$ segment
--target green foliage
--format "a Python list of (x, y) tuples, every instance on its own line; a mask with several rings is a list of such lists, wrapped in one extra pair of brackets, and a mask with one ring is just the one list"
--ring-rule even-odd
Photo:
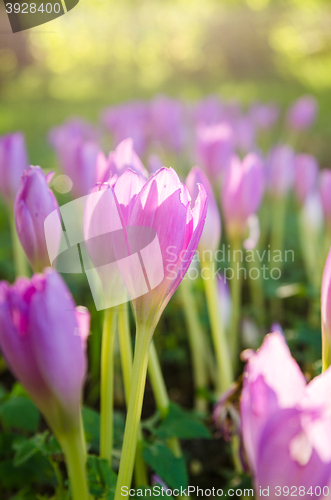
[(147, 464), (149, 464), (153, 471), (162, 478), (167, 485), (171, 488), (187, 487), (188, 482), (188, 478), (184, 457), (176, 458), (170, 449), (164, 443), (155, 443), (145, 447), (143, 451), (143, 457)]
[(113, 500), (116, 486), (117, 477), (110, 467), (108, 461), (95, 456), (89, 456), (87, 461), (88, 473), (88, 478), (90, 486), (90, 493), (96, 498), (101, 498), (105, 500)]
[(204, 438), (208, 439), (211, 438), (210, 430), (195, 416), (190, 412), (184, 410), (177, 405), (171, 403), (168, 415), (155, 430), (155, 434), (162, 439), (167, 439), (175, 437), (182, 439), (195, 439)]
[(23, 430), (24, 431), (35, 432), (39, 426), (40, 416), (39, 411), (31, 400), (25, 397), (20, 396), (18, 397), (13, 397), (0, 404), (0, 417), (3, 425), (7, 428)]

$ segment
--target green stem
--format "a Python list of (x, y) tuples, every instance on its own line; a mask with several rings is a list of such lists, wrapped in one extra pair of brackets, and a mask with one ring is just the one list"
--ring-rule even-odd
[(29, 276), (28, 265), (27, 260), (23, 249), (20, 242), (16, 229), (14, 215), (12, 214), (10, 218), (11, 233), (12, 239), (13, 251), (15, 270), (16, 276)]
[(122, 497), (121, 490), (122, 486), (131, 487), (134, 464), (142, 407), (145, 388), (151, 332), (137, 324), (136, 340), (132, 374), (132, 379), (128, 407), (124, 436), (120, 465), (115, 495), (115, 500), (120, 500)]
[(241, 240), (239, 236), (234, 236), (231, 240), (231, 253), (232, 255), (231, 262), (233, 273), (230, 283), (231, 291), (232, 309), (231, 328), (230, 332), (231, 350), (233, 362), (233, 366), (236, 368), (239, 345), (239, 333), (240, 323), (241, 305), (242, 271), (240, 268), (240, 259), (238, 259), (238, 254), (241, 255), (242, 249)]
[[(128, 406), (130, 392), (132, 373), (132, 345), (130, 331), (128, 308), (128, 304), (126, 303), (118, 307), (118, 326), (120, 349), (121, 362), (124, 385), (126, 403)], [(143, 445), (143, 437), (140, 429), (139, 428), (134, 470), (136, 486), (148, 485), (148, 480), (146, 466), (142, 455)]]
[[(153, 391), (157, 407), (163, 420), (167, 416), (169, 409), (170, 402), (164, 380), (156, 349), (153, 340), (151, 342), (149, 355), (148, 366), (148, 370), (149, 376)], [(176, 438), (168, 439), (168, 445), (169, 447), (176, 457), (180, 457), (182, 454), (179, 442)]]
[[(264, 325), (265, 321), (265, 307), (263, 285), (263, 280), (261, 270), (261, 264), (258, 258), (247, 262), (250, 274), (249, 275), (249, 282), (252, 301), (256, 316), (261, 324)], [(258, 274), (256, 273), (258, 269)]]
[(202, 412), (207, 412), (207, 400), (199, 394), (201, 390), (206, 390), (208, 386), (208, 378), (207, 367), (203, 353), (204, 353), (204, 335), (199, 318), (190, 280), (186, 277), (185, 277), (179, 287), (187, 327), (189, 343), (192, 357), (193, 374), (195, 390), (195, 405), (196, 409)]
[(213, 262), (203, 261), (202, 264), (202, 275), (204, 283), (211, 328), (213, 342), (216, 355), (218, 374), (218, 385), (217, 389), (219, 393), (227, 390), (233, 381), (233, 375), (226, 337), (224, 323), (221, 318), (219, 304), (217, 285), (217, 283), (213, 275)]
[(117, 308), (113, 308), (105, 310), (102, 337), (101, 364), (101, 411), (100, 434), (100, 456), (111, 463), (113, 442), (113, 409), (114, 387), (114, 343), (116, 331)]
[(64, 435), (63, 434), (58, 438), (65, 456), (71, 490), (73, 500), (87, 500), (91, 497), (89, 495), (85, 469), (86, 461), (86, 450), (83, 427), (82, 423), (81, 421), (79, 427)]
[[(284, 236), (285, 218), (287, 202), (287, 196), (285, 195), (280, 197), (275, 197), (272, 201), (272, 229), (270, 247), (272, 261), (270, 273), (272, 277), (272, 271), (277, 268), (281, 270), (282, 266), (281, 259), (278, 263), (274, 261), (274, 252), (278, 251), (282, 252), (284, 244)], [(281, 322), (282, 306), (281, 300), (275, 297), (271, 301), (271, 313), (272, 319)]]

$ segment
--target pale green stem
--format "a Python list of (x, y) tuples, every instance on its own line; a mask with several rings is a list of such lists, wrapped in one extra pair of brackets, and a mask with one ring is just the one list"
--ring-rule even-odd
[(105, 309), (102, 337), (101, 362), (101, 388), (100, 392), (101, 400), (100, 444), (100, 454), (101, 458), (107, 459), (111, 465), (113, 442), (113, 411), (114, 389), (114, 343), (116, 331), (117, 315), (117, 308)]
[[(153, 339), (151, 342), (149, 355), (148, 368), (148, 372), (154, 395), (157, 407), (163, 420), (168, 414), (170, 403), (162, 372), (157, 353)], [(168, 440), (168, 445), (169, 447), (176, 457), (180, 457), (182, 455), (180, 445), (177, 439), (173, 438)]]
[(199, 318), (190, 280), (186, 276), (180, 285), (179, 289), (181, 296), (185, 318), (187, 326), (188, 336), (192, 358), (193, 374), (195, 390), (195, 405), (196, 409), (202, 412), (207, 412), (207, 400), (199, 394), (199, 390), (206, 390), (208, 386), (208, 378), (207, 367), (204, 352), (204, 335)]
[[(284, 236), (285, 218), (287, 202), (287, 195), (279, 197), (275, 197), (272, 201), (272, 228), (270, 248), (272, 261), (270, 273), (272, 273), (272, 270), (278, 268), (281, 270), (282, 266), (282, 262), (275, 262), (274, 260), (275, 254), (273, 253), (277, 250), (283, 253), (284, 240)], [(274, 298), (271, 301), (271, 312), (274, 320), (281, 321), (281, 314), (282, 310), (281, 303), (280, 299)]]
[(261, 269), (261, 264), (258, 258), (247, 262), (250, 274), (249, 277), (249, 281), (251, 296), (256, 315), (260, 321), (261, 324), (264, 324), (265, 320), (265, 307), (263, 287), (263, 279)]
[(146, 330), (143, 326), (137, 325), (136, 340), (132, 374), (132, 379), (128, 407), (121, 458), (115, 495), (115, 500), (119, 500), (122, 498), (121, 491), (122, 486), (130, 487), (131, 485), (135, 458), (137, 442), (142, 409), (143, 399), (145, 388), (151, 332)]
[(205, 289), (209, 316), (214, 347), (216, 355), (218, 375), (218, 385), (217, 389), (219, 393), (227, 390), (233, 381), (233, 375), (229, 351), (228, 349), (224, 325), (224, 323), (221, 318), (218, 294), (217, 283), (213, 275), (213, 262), (203, 261), (202, 264), (202, 275)]
[(81, 421), (79, 427), (65, 434), (61, 434), (58, 439), (64, 453), (67, 467), (71, 491), (73, 500), (87, 500), (90, 498), (86, 476), (86, 449), (82, 422)]
[(233, 275), (230, 281), (232, 308), (232, 313), (230, 334), (231, 350), (234, 369), (236, 366), (238, 361), (239, 337), (241, 306), (242, 278), (241, 264), (243, 264), (237, 256), (241, 256), (242, 247), (240, 238), (238, 235), (231, 238), (231, 263), (233, 271)]
[[(121, 362), (125, 395), (126, 403), (128, 406), (130, 392), (132, 373), (132, 345), (130, 331), (128, 308), (128, 304), (126, 303), (118, 307), (118, 328), (120, 347)], [(148, 480), (146, 466), (142, 454), (143, 446), (142, 442), (143, 438), (140, 428), (139, 430), (134, 469), (136, 487), (148, 484)]]
[(15, 270), (16, 276), (28, 276), (29, 274), (28, 263), (24, 251), (22, 247), (16, 230), (15, 220), (13, 214), (11, 214), (10, 221), (12, 241)]

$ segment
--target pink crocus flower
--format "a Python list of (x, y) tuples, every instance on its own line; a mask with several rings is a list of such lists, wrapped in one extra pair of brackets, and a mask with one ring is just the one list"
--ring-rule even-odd
[(211, 95), (199, 101), (195, 106), (193, 112), (195, 121), (197, 125), (214, 125), (222, 121), (222, 114), (223, 110), (221, 101), (217, 96)]
[(62, 124), (58, 126), (51, 129), (49, 133), (49, 141), (51, 145), (55, 150), (57, 154), (59, 154), (64, 144), (68, 142), (75, 141), (91, 141), (95, 142), (98, 138), (98, 132), (91, 124), (86, 121), (79, 118), (71, 118)]
[(15, 377), (19, 380), (41, 411), (57, 436), (67, 434), (72, 427), (78, 427), (80, 419), (80, 406), (83, 386), (86, 374), (86, 341), (89, 331), (89, 312), (84, 308), (76, 308), (69, 291), (60, 275), (49, 268), (44, 274), (36, 274), (29, 280), (25, 278), (18, 278), (12, 287), (6, 282), (0, 282), (0, 347), (8, 365)]
[(191, 205), (194, 206), (195, 201), (199, 195), (199, 185), (203, 185), (208, 196), (208, 205), (207, 214), (203, 231), (198, 245), (199, 251), (210, 251), (213, 253), (218, 249), (221, 237), (221, 220), (219, 211), (212, 187), (205, 173), (199, 167), (193, 167), (187, 177), (186, 181), (186, 185), (192, 199)]
[(320, 172), (319, 179), (319, 188), (321, 199), (324, 214), (327, 225), (331, 230), (331, 195), (330, 197), (331, 189), (331, 170), (325, 169)]
[[(45, 267), (51, 266), (50, 264), (45, 237), (44, 222), (46, 218), (50, 213), (59, 208), (56, 199), (48, 184), (52, 175), (45, 176), (40, 167), (34, 167), (25, 170), (21, 178), (19, 187), (15, 198), (14, 207), (14, 213), (17, 232), (21, 243), (31, 266), (34, 272), (42, 271)], [(57, 240), (59, 246), (61, 241), (60, 227), (54, 228), (52, 239), (55, 247)]]
[[(132, 138), (127, 138), (120, 143), (113, 152), (110, 153), (108, 158), (109, 168), (109, 173), (111, 176), (115, 175), (120, 176), (129, 168), (137, 173), (141, 177), (146, 180), (148, 177), (148, 173), (136, 152), (135, 152)], [(107, 179), (98, 179), (102, 182), (107, 181)]]
[(304, 203), (304, 202), (308, 195), (312, 193), (315, 189), (317, 185), (317, 181), (319, 169), (318, 163), (315, 157), (307, 154), (299, 154), (295, 156), (294, 168), (295, 180), (294, 185), (295, 191), (297, 198), (300, 203)]
[(331, 249), (330, 249), (323, 272), (321, 292), (321, 314), (322, 336), (322, 360), (324, 369), (328, 368), (331, 364)]
[[(103, 184), (104, 203), (91, 204), (86, 207), (84, 232), (87, 243), (95, 234), (96, 229), (94, 221), (99, 223), (98, 234), (106, 234), (111, 226), (113, 230), (122, 228), (125, 232), (124, 251), (121, 237), (112, 240), (115, 255), (125, 254), (123, 259), (116, 259), (121, 275), (133, 304), (137, 325), (142, 325), (152, 335), (155, 327), (164, 309), (183, 278), (194, 256), (203, 228), (207, 210), (207, 193), (202, 185), (195, 204), (191, 209), (191, 200), (186, 186), (182, 184), (173, 169), (162, 168), (144, 184), (138, 174), (128, 169), (119, 178), (113, 188)], [(88, 247), (92, 261), (96, 265), (99, 260), (97, 248), (91, 251)], [(148, 229), (148, 245), (146, 241), (146, 230), (142, 233), (139, 228)], [(138, 250), (143, 260), (139, 263), (136, 259)], [(109, 207), (117, 207), (107, 211), (107, 202)], [(138, 273), (141, 263), (143, 272)]]
[(264, 103), (256, 102), (251, 105), (249, 110), (249, 114), (255, 125), (258, 129), (263, 130), (268, 130), (272, 128), (276, 123), (279, 117), (279, 109), (276, 104), (272, 103)]
[(178, 153), (183, 149), (185, 138), (184, 115), (184, 109), (182, 104), (180, 101), (160, 95), (151, 101), (149, 108), (150, 116), (150, 135), (153, 141), (160, 143), (165, 149)]
[(276, 197), (282, 197), (286, 195), (292, 187), (294, 182), (294, 167), (295, 155), (293, 149), (287, 145), (278, 145), (271, 150), (269, 156), (267, 163), (267, 172), (268, 188), (271, 194)]
[(247, 221), (249, 217), (257, 212), (263, 197), (265, 185), (265, 177), (263, 161), (256, 155), (252, 153), (246, 156), (241, 162), (239, 158), (235, 156), (232, 159), (221, 190), (221, 201), (226, 227), (230, 237), (242, 236), (247, 227)]
[(331, 388), (331, 369), (314, 379), (308, 385), (299, 367), (291, 355), (283, 335), (277, 331), (266, 337), (259, 351), (250, 357), (246, 366), (241, 401), (241, 413), (244, 444), (255, 481), (255, 490), (258, 498), (263, 498), (262, 490), (270, 491), (268, 497), (274, 500), (283, 495), (283, 488), (304, 489), (303, 498), (318, 498), (315, 486), (321, 487), (322, 496), (329, 496), (326, 491), (331, 479), (331, 407), (329, 395)]
[(315, 120), (317, 112), (317, 101), (312, 95), (306, 95), (301, 97), (292, 104), (289, 109), (286, 117), (287, 123), (289, 127), (295, 130), (301, 130), (309, 128)]
[(12, 204), (17, 191), (22, 173), (29, 166), (24, 136), (21, 133), (17, 132), (15, 133), (6, 135), (0, 138), (0, 192), (7, 203)]
[(225, 123), (211, 126), (200, 126), (197, 130), (197, 141), (196, 145), (198, 162), (207, 173), (210, 179), (214, 181), (220, 178), (227, 168), (235, 147), (235, 140), (232, 128), (229, 124)]

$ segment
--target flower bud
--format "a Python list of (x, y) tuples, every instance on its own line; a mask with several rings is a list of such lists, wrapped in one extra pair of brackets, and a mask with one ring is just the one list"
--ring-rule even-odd
[(7, 203), (12, 203), (16, 194), (23, 171), (29, 167), (24, 137), (22, 134), (17, 132), (13, 134), (4, 136), (0, 138), (0, 191), (2, 195)]
[(319, 170), (318, 163), (315, 157), (307, 154), (300, 154), (295, 157), (294, 167), (295, 181), (294, 185), (295, 191), (297, 198), (300, 203), (304, 203), (304, 202), (308, 195), (314, 191), (317, 184), (318, 172)]
[(315, 120), (317, 112), (317, 102), (315, 98), (311, 95), (307, 95), (301, 97), (292, 104), (289, 109), (287, 115), (287, 123), (289, 127), (295, 130), (301, 130), (309, 128)]

